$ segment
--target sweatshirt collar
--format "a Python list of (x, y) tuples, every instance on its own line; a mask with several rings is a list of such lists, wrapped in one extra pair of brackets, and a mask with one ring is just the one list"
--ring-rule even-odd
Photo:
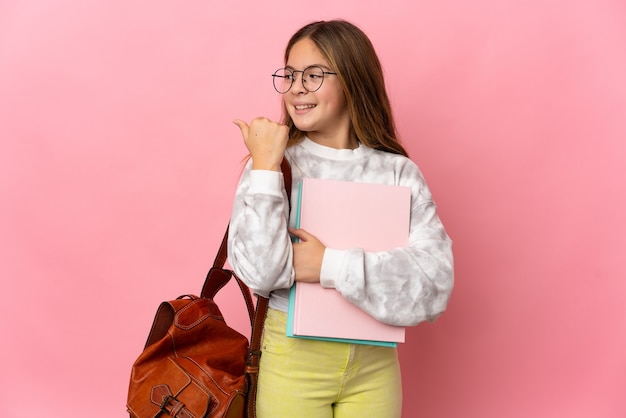
[(303, 148), (313, 154), (324, 158), (336, 160), (349, 160), (361, 157), (365, 151), (365, 147), (359, 142), (357, 149), (338, 149), (321, 145), (313, 141), (306, 136), (300, 144)]

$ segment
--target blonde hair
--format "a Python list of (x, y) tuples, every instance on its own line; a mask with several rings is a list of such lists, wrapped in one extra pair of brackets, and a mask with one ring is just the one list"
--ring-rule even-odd
[[(407, 152), (398, 140), (390, 104), (386, 91), (382, 67), (372, 44), (363, 31), (351, 23), (341, 20), (313, 22), (303, 27), (292, 36), (287, 45), (284, 58), (286, 64), (293, 45), (303, 39), (310, 39), (319, 49), (337, 75), (347, 101), (351, 122), (351, 132), (363, 144), (368, 147), (388, 152), (407, 156)], [(283, 108), (283, 123), (289, 127), (289, 146), (301, 141), (305, 134), (296, 127), (285, 108)]]

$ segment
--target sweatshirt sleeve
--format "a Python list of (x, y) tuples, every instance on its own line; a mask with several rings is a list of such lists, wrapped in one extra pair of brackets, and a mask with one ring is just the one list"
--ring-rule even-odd
[(412, 173), (404, 173), (403, 178), (400, 182), (411, 186), (412, 191), (409, 242), (408, 247), (398, 248), (383, 252), (367, 252), (357, 248), (342, 250), (327, 248), (323, 259), (320, 282), (323, 287), (334, 288), (350, 301), (380, 321), (388, 324), (400, 326), (411, 326), (427, 320), (434, 321), (446, 308), (453, 286), (453, 266), (452, 243), (441, 222), (427, 186), (416, 165)]
[(289, 287), (293, 284), (292, 251), (290, 238), (287, 228), (289, 209), (282, 172), (251, 170), (248, 162), (237, 188), (229, 229), (228, 246), (229, 262), (236, 274), (252, 289), (257, 293), (267, 297), (272, 290)]

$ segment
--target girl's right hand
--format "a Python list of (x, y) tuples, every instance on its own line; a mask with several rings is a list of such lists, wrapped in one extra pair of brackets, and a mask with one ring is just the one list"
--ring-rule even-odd
[(287, 144), (289, 129), (286, 125), (283, 125), (266, 118), (259, 117), (252, 120), (249, 126), (245, 121), (237, 119), (233, 121), (240, 129), (246, 146), (251, 154), (252, 162), (252, 169), (280, 171), (280, 165), (282, 161)]

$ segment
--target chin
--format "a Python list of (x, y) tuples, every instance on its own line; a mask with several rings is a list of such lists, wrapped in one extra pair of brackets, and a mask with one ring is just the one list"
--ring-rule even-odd
[(297, 121), (292, 118), (292, 120), (296, 128), (306, 134), (308, 132), (314, 130), (314, 128), (313, 124), (309, 123), (305, 123)]

